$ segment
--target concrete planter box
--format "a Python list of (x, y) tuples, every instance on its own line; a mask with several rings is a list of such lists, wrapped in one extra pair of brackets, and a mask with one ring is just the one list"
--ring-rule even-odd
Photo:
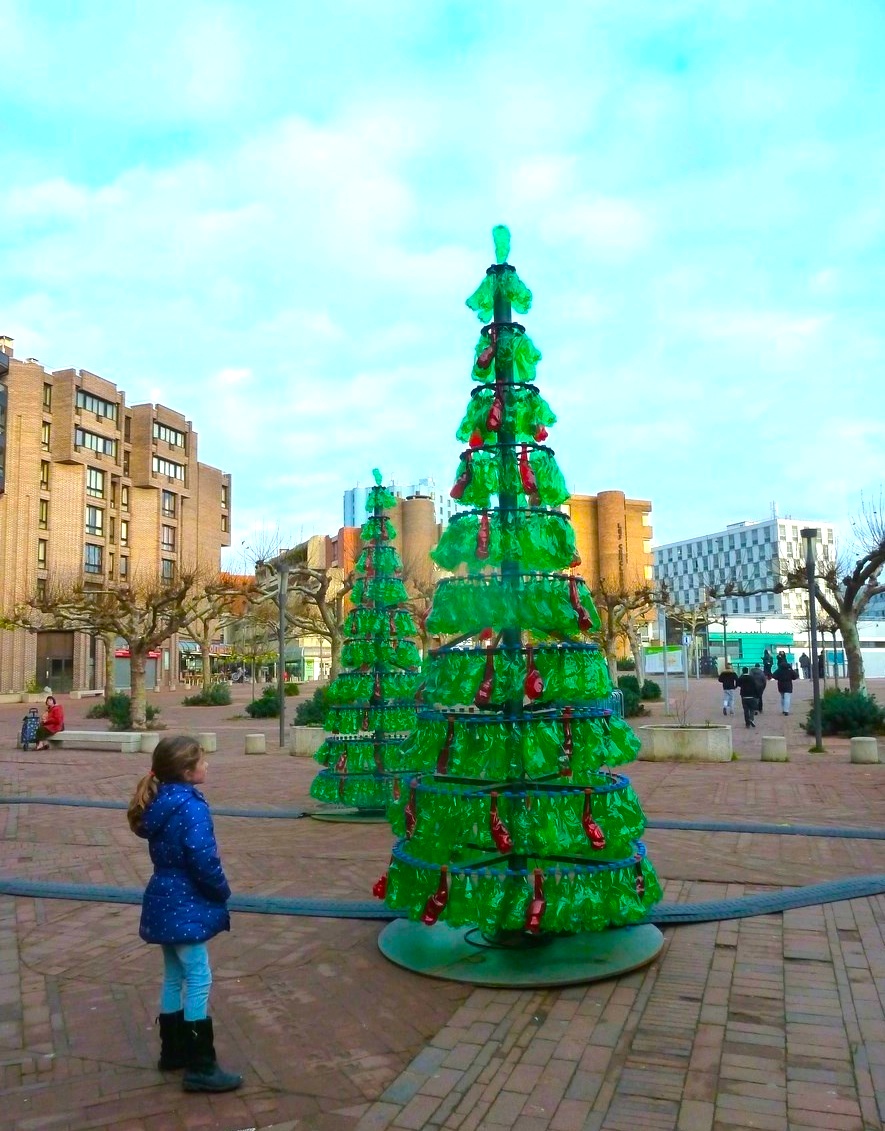
[(300, 726), (292, 725), (289, 729), (288, 751), (290, 755), (302, 757), (313, 757), (325, 739), (326, 733), (322, 727)]
[(647, 725), (637, 728), (642, 745), (638, 759), (656, 761), (671, 760), (678, 761), (729, 762), (732, 756), (732, 729), (730, 725), (686, 726)]

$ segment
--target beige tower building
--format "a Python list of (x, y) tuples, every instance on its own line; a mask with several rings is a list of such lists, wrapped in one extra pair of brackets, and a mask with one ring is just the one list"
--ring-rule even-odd
[[(181, 568), (219, 569), (221, 547), (230, 544), (230, 476), (197, 460), (197, 433), (183, 415), (161, 405), (126, 405), (124, 393), (110, 382), (84, 370), (46, 371), (35, 359), (15, 360), (10, 339), (0, 336), (0, 607), (6, 611), (49, 583), (82, 582), (100, 587), (120, 583), (141, 576), (174, 579)], [(103, 664), (100, 641), (80, 633), (0, 631), (0, 692), (23, 689), (31, 682), (60, 691), (101, 686)], [(178, 672), (177, 642), (172, 640), (148, 673), (148, 686), (172, 685)]]
[(562, 509), (570, 514), (581, 561), (580, 573), (593, 590), (601, 586), (611, 592), (628, 591), (639, 588), (653, 580), (653, 569), (651, 513), (651, 501), (627, 499), (622, 491), (603, 491), (595, 496), (575, 494)]

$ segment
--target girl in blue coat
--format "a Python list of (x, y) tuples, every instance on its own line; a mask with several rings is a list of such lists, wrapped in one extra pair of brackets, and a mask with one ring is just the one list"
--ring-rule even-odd
[(188, 736), (162, 738), (153, 754), (151, 771), (139, 781), (128, 810), (128, 821), (134, 833), (147, 839), (154, 872), (144, 894), (139, 934), (146, 942), (161, 944), (164, 961), (164, 979), (160, 1004), (161, 1070), (185, 1069), (183, 1090), (221, 1092), (239, 1088), (243, 1077), (221, 1070), (215, 1056), (213, 1026), (207, 1010), (211, 978), (206, 942), (231, 925), (226, 903), (231, 893), (219, 858), (209, 806), (196, 787), (205, 782), (208, 766), (198, 741)]

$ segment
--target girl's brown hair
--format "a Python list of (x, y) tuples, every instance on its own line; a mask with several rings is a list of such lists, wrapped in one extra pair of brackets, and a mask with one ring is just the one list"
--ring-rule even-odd
[(138, 832), (144, 812), (157, 795), (160, 783), (183, 781), (185, 773), (196, 768), (203, 754), (199, 741), (190, 736), (181, 735), (161, 739), (153, 752), (151, 770), (138, 782), (127, 812), (127, 819), (133, 832)]

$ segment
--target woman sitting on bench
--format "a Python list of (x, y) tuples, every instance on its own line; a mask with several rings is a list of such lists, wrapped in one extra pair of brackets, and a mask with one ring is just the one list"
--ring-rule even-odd
[(64, 713), (62, 707), (51, 694), (45, 699), (46, 709), (41, 719), (41, 723), (37, 730), (36, 735), (37, 742), (35, 748), (37, 750), (45, 750), (49, 748), (48, 738), (64, 730)]

